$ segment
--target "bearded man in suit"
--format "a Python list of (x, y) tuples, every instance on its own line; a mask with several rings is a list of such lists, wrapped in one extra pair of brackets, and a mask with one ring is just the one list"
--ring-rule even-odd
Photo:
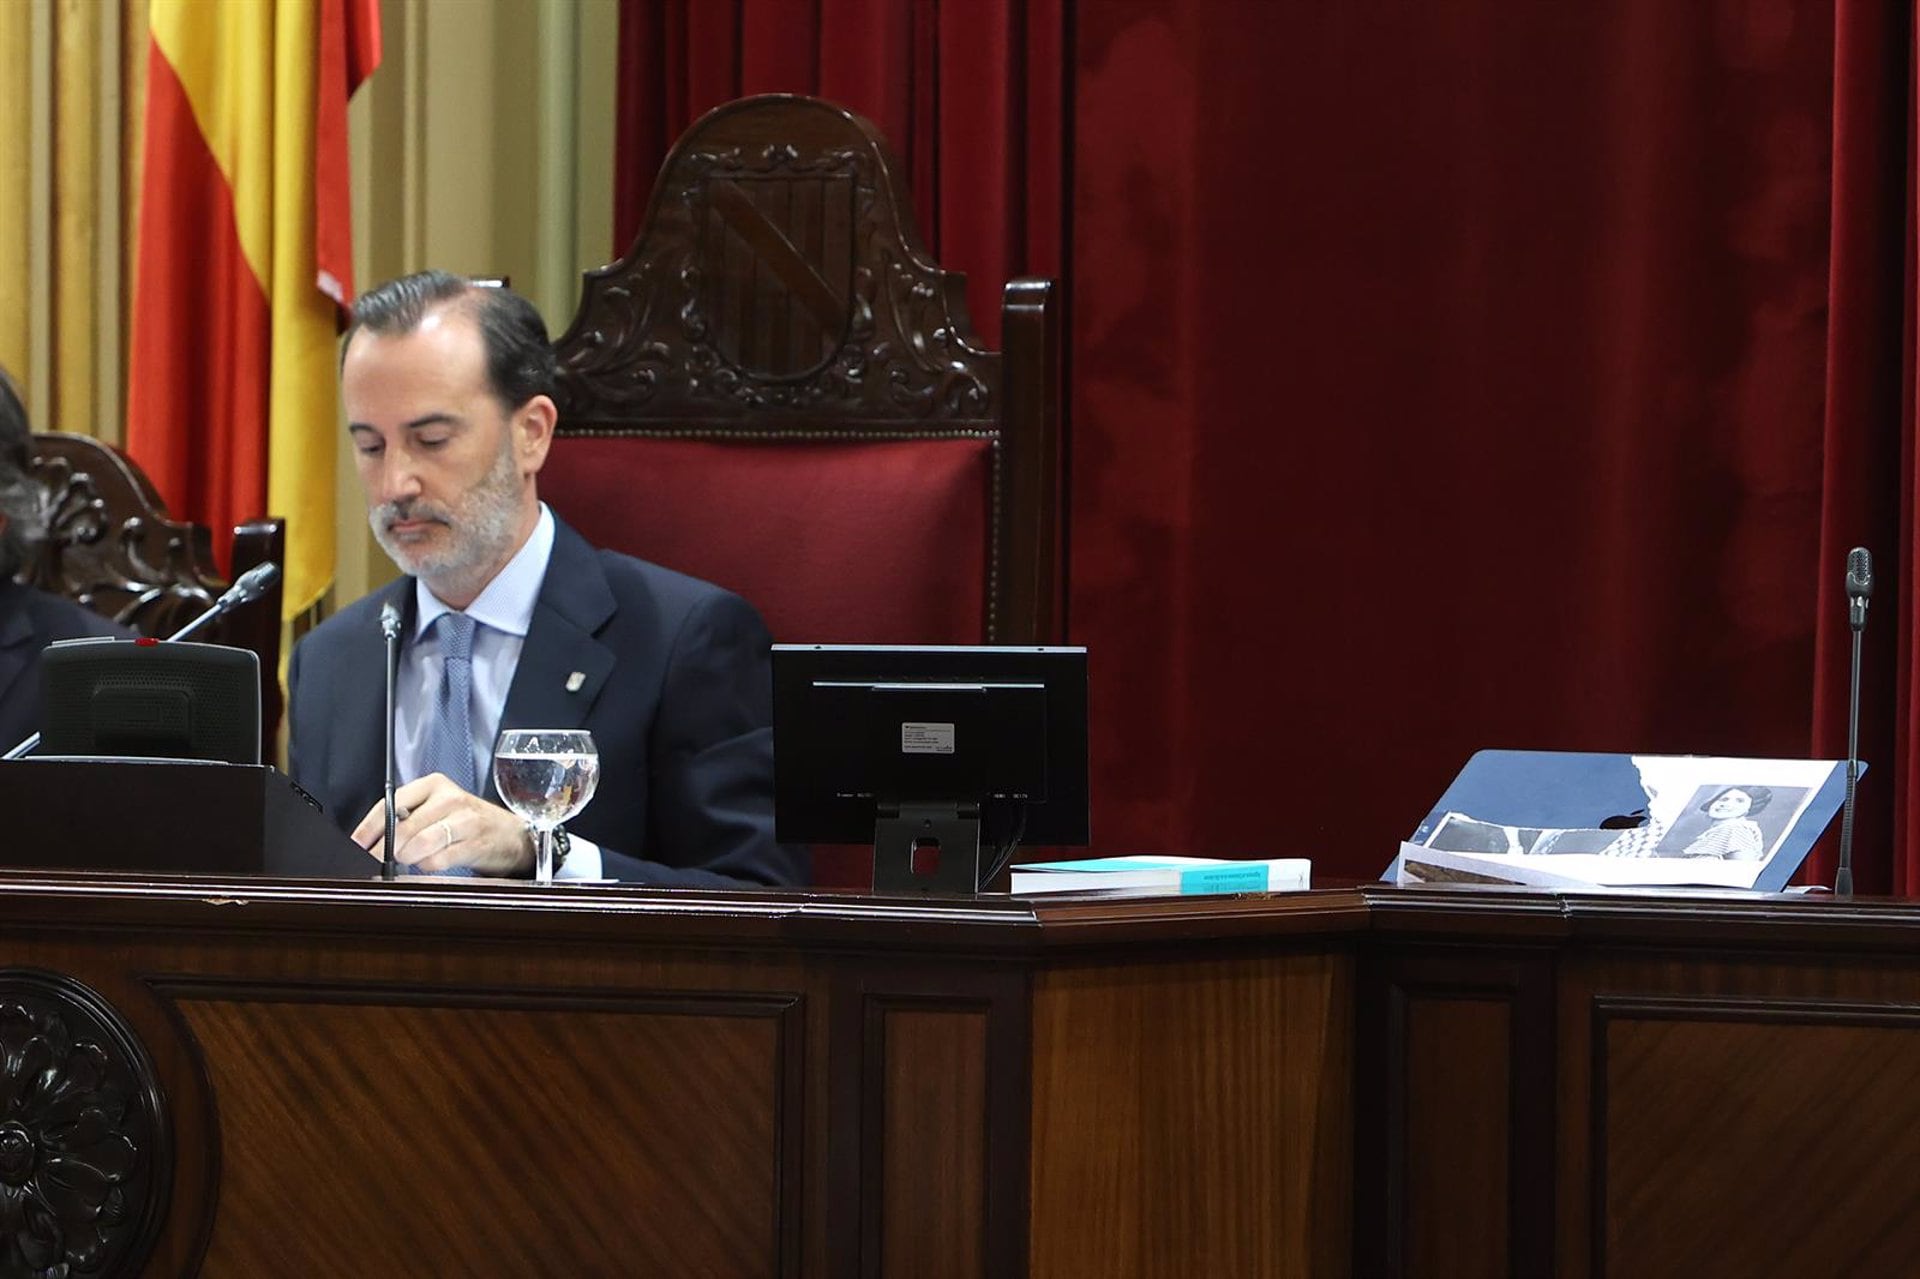
[(752, 606), (718, 587), (587, 543), (540, 502), (535, 483), (553, 438), (555, 361), (543, 321), (524, 297), (442, 272), (424, 272), (381, 285), (358, 300), (342, 358), (342, 394), (374, 536), (408, 576), (339, 612), (297, 646), (290, 669), (290, 750), (292, 775), (372, 854), (383, 852), (384, 664), (383, 607), (398, 607), (403, 641), (396, 714), (397, 860), (416, 873), (530, 874), (534, 851), (525, 823), (500, 803), (490, 775), (493, 742), (501, 728), (586, 728), (594, 734), (602, 769), (597, 794), (568, 829), (568, 854), (557, 875), (693, 886), (805, 883), (806, 852), (773, 841), (769, 634)]

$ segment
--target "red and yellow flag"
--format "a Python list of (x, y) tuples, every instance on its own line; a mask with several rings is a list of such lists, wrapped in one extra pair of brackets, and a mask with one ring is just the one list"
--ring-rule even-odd
[(270, 513), (288, 519), (285, 603), (290, 616), (312, 605), (333, 573), (334, 467), (337, 445), (336, 339), (342, 310), (352, 299), (346, 102), (380, 60), (378, 0), (152, 0), (129, 383), (128, 447), (176, 516), (211, 524), (223, 564), (234, 522)]

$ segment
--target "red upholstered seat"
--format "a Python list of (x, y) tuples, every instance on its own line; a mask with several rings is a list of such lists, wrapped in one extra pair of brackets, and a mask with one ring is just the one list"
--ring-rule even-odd
[(543, 488), (564, 493), (564, 516), (590, 540), (721, 584), (753, 601), (780, 642), (944, 643), (976, 640), (985, 633), (987, 516), (991, 487), (992, 443), (974, 438), (874, 442), (732, 441), (569, 436), (557, 440), (542, 477)]
[[(971, 326), (959, 277), (934, 263), (917, 236), (905, 180), (873, 126), (841, 108), (815, 99), (778, 95), (731, 102), (698, 121), (665, 160), (640, 237), (622, 260), (589, 273), (572, 327), (558, 340), (560, 428), (539, 487), (558, 512), (591, 540), (730, 587), (758, 606), (780, 642), (1035, 644), (1057, 638), (1058, 334), (1053, 282), (1016, 279), (1003, 292), (1003, 351), (986, 350)], [(868, 850), (816, 850), (817, 882), (849, 887), (869, 882)]]

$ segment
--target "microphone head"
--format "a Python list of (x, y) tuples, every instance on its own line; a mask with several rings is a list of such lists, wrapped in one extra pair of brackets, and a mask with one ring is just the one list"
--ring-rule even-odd
[(1864, 547), (1856, 547), (1848, 555), (1845, 591), (1850, 599), (1864, 599), (1872, 595), (1873, 585), (1872, 560), (1870, 551)]
[(380, 618), (383, 635), (390, 640), (398, 637), (401, 627), (401, 614), (398, 604), (390, 600), (382, 606)]
[(269, 561), (257, 565), (243, 574), (231, 585), (218, 602), (219, 606), (224, 609), (251, 602), (261, 597), (280, 575), (280, 568), (277, 563)]

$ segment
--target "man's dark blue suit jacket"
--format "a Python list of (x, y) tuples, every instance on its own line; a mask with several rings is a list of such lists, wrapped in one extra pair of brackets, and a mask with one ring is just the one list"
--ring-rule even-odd
[[(756, 611), (736, 594), (649, 563), (594, 547), (557, 519), (554, 547), (504, 708), (501, 727), (590, 729), (602, 763), (595, 797), (567, 829), (601, 846), (605, 875), (622, 880), (677, 885), (804, 884), (808, 877), (807, 854), (773, 840), (770, 639)], [(404, 635), (412, 635), (415, 581), (404, 578), (342, 610), (300, 642), (290, 666), (290, 767), (295, 781), (315, 797), (343, 829), (350, 831), (381, 797), (384, 756), (384, 644), (378, 616), (389, 599), (402, 608)], [(488, 769), (486, 799), (499, 803)]]
[(0, 577), (0, 754), (41, 728), (42, 693), (39, 660), (41, 652), (53, 641), (90, 637), (130, 638), (135, 633), (69, 600)]

